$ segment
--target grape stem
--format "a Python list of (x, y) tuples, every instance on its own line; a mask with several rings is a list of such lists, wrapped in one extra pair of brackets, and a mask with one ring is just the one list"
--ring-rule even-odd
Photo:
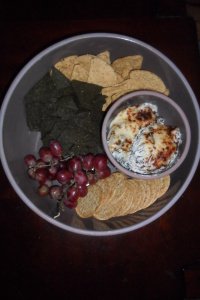
[(53, 217), (54, 219), (58, 218), (61, 214), (61, 211), (64, 211), (64, 208), (62, 200), (64, 195), (59, 199), (57, 199), (56, 208), (56, 213)]
[(60, 160), (60, 162), (66, 161), (72, 158), (74, 156), (72, 155), (65, 155), (67, 156), (63, 156)]
[(33, 166), (29, 166), (28, 169), (32, 169), (36, 170), (42, 168), (50, 167), (58, 165), (59, 163), (60, 162), (62, 162), (67, 161), (73, 157), (72, 155), (66, 155), (68, 156), (63, 156), (63, 158), (62, 158), (57, 162), (52, 161), (48, 163), (40, 164), (37, 165), (37, 164)]

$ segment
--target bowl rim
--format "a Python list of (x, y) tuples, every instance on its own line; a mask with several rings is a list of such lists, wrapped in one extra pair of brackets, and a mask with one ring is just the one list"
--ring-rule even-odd
[[(176, 203), (188, 186), (194, 175), (198, 165), (200, 157), (200, 119), (199, 106), (195, 95), (186, 78), (177, 66), (164, 54), (153, 46), (131, 36), (116, 33), (106, 32), (94, 32), (92, 33), (86, 33), (74, 35), (74, 36), (65, 38), (58, 42), (52, 44), (37, 54), (25, 64), (11, 83), (3, 100), (0, 112), (0, 157), (4, 171), (11, 185), (21, 200), (34, 212), (43, 219), (57, 227), (69, 232), (89, 236), (110, 236), (117, 235), (134, 231), (147, 225), (158, 219), (160, 217), (166, 212)], [(75, 228), (60, 222), (54, 219), (38, 209), (28, 198), (20, 188), (17, 183), (16, 179), (14, 178), (6, 160), (6, 156), (4, 151), (3, 138), (3, 127), (4, 119), (9, 101), (10, 98), (16, 87), (28, 70), (37, 62), (50, 52), (54, 51), (72, 42), (76, 42), (81, 39), (96, 38), (106, 38), (110, 38), (124, 40), (141, 46), (152, 52), (167, 63), (179, 77), (184, 84), (192, 100), (195, 109), (199, 132), (198, 139), (197, 149), (192, 166), (184, 184), (181, 187), (176, 195), (163, 208), (153, 215), (145, 220), (133, 225), (120, 229), (116, 229), (105, 231), (101, 230), (97, 231)]]
[[(137, 179), (151, 179), (160, 178), (173, 173), (183, 162), (188, 154), (191, 140), (191, 132), (188, 120), (182, 108), (170, 97), (158, 92), (145, 90), (139, 90), (141, 91), (136, 91), (125, 94), (127, 95), (122, 96), (115, 101), (109, 108), (106, 113), (105, 117), (103, 121), (101, 134), (102, 138), (103, 147), (109, 159), (114, 166), (120, 171), (130, 177)], [(122, 104), (127, 103), (125, 102), (138, 97), (139, 96), (151, 96), (159, 99), (159, 101), (163, 101), (170, 104), (180, 116), (183, 121), (185, 127), (186, 133), (186, 140), (184, 149), (181, 155), (177, 160), (175, 164), (174, 164), (169, 168), (160, 173), (152, 174), (144, 174), (136, 173), (127, 169), (120, 164), (113, 156), (109, 149), (107, 141), (107, 135), (108, 129), (107, 124), (110, 119), (110, 117), (115, 110)], [(144, 101), (145, 102), (152, 102), (150, 101)], [(127, 107), (131, 105), (127, 105)], [(159, 104), (158, 109), (159, 111)]]

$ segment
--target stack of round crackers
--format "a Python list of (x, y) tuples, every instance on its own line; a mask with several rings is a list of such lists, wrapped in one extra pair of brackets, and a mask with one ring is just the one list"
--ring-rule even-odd
[(145, 208), (146, 208), (152, 204), (168, 190), (170, 183), (170, 177), (168, 176), (158, 179), (142, 180), (130, 179), (121, 173), (119, 172), (114, 172), (109, 177), (100, 180), (94, 185), (89, 186), (88, 190), (88, 194), (83, 198), (79, 198), (77, 208), (76, 206), (76, 211), (79, 216), (83, 218), (94, 217), (100, 220), (107, 220), (111, 218), (122, 216), (134, 213)]

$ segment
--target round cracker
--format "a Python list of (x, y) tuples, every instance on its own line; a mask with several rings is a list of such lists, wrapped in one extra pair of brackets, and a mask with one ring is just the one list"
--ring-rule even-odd
[[(150, 188), (147, 183), (146, 180), (130, 180), (129, 184), (132, 185), (133, 189), (133, 193), (132, 191), (133, 196), (132, 200), (132, 204), (127, 213), (130, 214), (134, 213), (148, 206), (151, 200), (152, 200), (151, 197)], [(137, 189), (136, 187), (137, 185)]]
[(169, 175), (161, 178), (160, 179), (160, 184), (161, 182), (159, 190), (158, 195), (157, 197), (159, 198), (165, 194), (169, 188), (171, 179)]
[(118, 206), (121, 202), (119, 199), (122, 193), (122, 189), (124, 186), (123, 180), (122, 180), (118, 182), (117, 182), (116, 186), (111, 187), (113, 191), (111, 195), (111, 197), (107, 198), (96, 210), (93, 215), (96, 218), (100, 220), (105, 220), (115, 217), (116, 213), (119, 209)]
[(151, 194), (151, 197), (156, 200), (157, 199), (163, 195), (168, 190), (170, 183), (170, 176), (166, 176), (161, 178), (155, 179), (147, 180), (147, 184), (149, 185)]
[(85, 218), (92, 217), (95, 210), (99, 205), (101, 200), (101, 195), (102, 191), (100, 186), (96, 184), (94, 185), (90, 185), (88, 188), (88, 192), (86, 196), (82, 198), (79, 198), (78, 201), (77, 205), (75, 209), (77, 213), (80, 217)]
[(114, 172), (108, 177), (104, 179), (99, 180), (97, 183), (101, 188), (102, 192), (101, 202), (100, 202), (99, 206), (104, 205), (104, 202), (108, 202), (112, 195), (115, 189), (115, 188), (120, 181), (125, 180), (126, 176), (123, 174), (119, 172)]
[(122, 216), (127, 214), (127, 212), (130, 208), (132, 204), (133, 198), (132, 188), (130, 188), (129, 181), (129, 179), (128, 179), (124, 181), (124, 191), (121, 195), (119, 199), (120, 205), (119, 203), (118, 210), (115, 215), (116, 216)]
[(126, 179), (125, 175), (119, 172), (114, 172), (108, 177), (97, 182), (99, 183), (96, 184), (100, 185), (100, 186), (102, 190), (102, 194), (101, 201), (99, 205), (96, 209), (93, 215), (96, 218), (101, 220), (110, 218), (111, 217), (108, 217), (112, 215), (112, 207), (114, 207), (113, 209), (116, 210), (115, 205), (116, 207), (115, 201), (121, 194), (123, 190), (122, 188), (123, 188), (122, 182)]
[(136, 209), (133, 207), (130, 208), (129, 213), (133, 213), (135, 212), (146, 208), (153, 204), (154, 202), (166, 192), (169, 187), (170, 183), (170, 176), (166, 176), (166, 177), (159, 178), (157, 179), (141, 180), (137, 180), (140, 186), (140, 190), (141, 194), (143, 197), (139, 202), (137, 209)]

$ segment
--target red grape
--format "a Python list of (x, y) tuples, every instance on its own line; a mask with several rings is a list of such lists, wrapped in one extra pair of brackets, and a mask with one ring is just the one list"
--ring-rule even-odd
[(93, 161), (94, 155), (90, 153), (86, 154), (88, 155), (83, 156), (82, 163), (82, 165), (83, 169), (88, 170), (92, 170), (94, 168)]
[[(110, 176), (111, 172), (110, 168), (107, 165), (107, 155), (99, 153), (95, 155), (91, 153), (82, 156), (75, 156), (71, 158), (68, 156), (62, 156), (63, 149), (60, 143), (56, 140), (51, 140), (49, 147), (44, 146), (39, 149), (39, 160), (33, 154), (29, 154), (24, 157), (24, 161), (28, 168), (27, 172), (30, 178), (37, 180), (39, 183), (38, 191), (39, 195), (44, 196), (49, 195), (53, 200), (60, 201), (66, 206), (70, 208), (76, 207), (78, 198), (87, 196), (88, 190), (88, 185), (95, 184), (100, 179)], [(54, 180), (58, 180), (58, 184), (54, 184)]]
[(64, 199), (63, 202), (65, 206), (71, 209), (75, 208), (77, 205), (77, 201), (73, 202), (69, 201), (68, 199)]
[(46, 167), (46, 163), (41, 159), (37, 159), (36, 162), (36, 166), (35, 164), (36, 168), (45, 168)]
[(82, 169), (82, 165), (81, 160), (79, 157), (74, 157), (70, 159), (67, 161), (67, 167), (69, 171), (74, 172), (75, 172)]
[(24, 159), (25, 164), (29, 167), (31, 167), (35, 166), (36, 162), (36, 157), (34, 156), (35, 155), (29, 154), (25, 156)]
[(59, 163), (59, 167), (60, 171), (62, 169), (67, 169), (67, 165), (66, 161), (60, 161)]
[(88, 191), (88, 189), (86, 185), (79, 185), (77, 186), (78, 192), (79, 197), (85, 197), (87, 195)]
[(51, 165), (55, 166), (59, 166), (59, 164), (60, 162), (58, 157), (53, 156), (51, 163)]
[(55, 165), (54, 167), (53, 165), (48, 168), (49, 176), (50, 179), (54, 179), (55, 178), (58, 171), (58, 166)]
[(107, 156), (104, 154), (96, 154), (94, 157), (93, 162), (95, 170), (102, 170), (106, 168), (107, 166)]
[(87, 174), (88, 179), (88, 183), (92, 185), (93, 184), (95, 184), (98, 180), (98, 179), (95, 173), (89, 172)]
[(44, 196), (48, 195), (49, 191), (49, 187), (45, 184), (43, 184), (38, 187), (38, 192), (40, 196)]
[(52, 140), (50, 143), (50, 149), (53, 155), (57, 157), (60, 157), (62, 154), (63, 150), (61, 145), (59, 141), (55, 140)]
[(35, 169), (33, 168), (29, 168), (27, 171), (28, 175), (31, 179), (36, 179)]
[(65, 201), (66, 200), (73, 203), (76, 202), (77, 202), (78, 198), (79, 198), (79, 194), (78, 189), (74, 186), (70, 186), (72, 187), (69, 187), (67, 191), (66, 196), (64, 199), (64, 203)]
[(79, 185), (86, 185), (88, 183), (88, 179), (87, 176), (84, 171), (80, 170), (78, 170), (78, 171), (74, 173), (74, 181)]
[(63, 191), (61, 186), (57, 185), (53, 185), (53, 187), (52, 185), (49, 191), (49, 193), (52, 199), (56, 200), (60, 200), (61, 199), (63, 195)]
[(41, 147), (39, 150), (39, 155), (42, 160), (43, 161), (47, 163), (51, 161), (52, 161), (53, 157), (53, 155), (50, 149), (51, 148), (45, 147)]
[(111, 171), (109, 167), (108, 166), (102, 170), (97, 171), (97, 176), (99, 179), (103, 179), (111, 175)]
[(64, 169), (61, 169), (63, 170), (59, 170), (57, 173), (56, 178), (57, 179), (59, 183), (64, 184), (68, 183), (72, 180), (70, 179), (73, 179), (73, 173)]
[(47, 169), (43, 168), (38, 168), (37, 170), (36, 168), (35, 175), (35, 179), (40, 182), (45, 182), (47, 180), (48, 176), (48, 174)]
[[(51, 179), (47, 178), (44, 182), (44, 184), (48, 186), (49, 187), (53, 186), (52, 185), (52, 183)], [(49, 177), (49, 176), (48, 175), (48, 177)]]

